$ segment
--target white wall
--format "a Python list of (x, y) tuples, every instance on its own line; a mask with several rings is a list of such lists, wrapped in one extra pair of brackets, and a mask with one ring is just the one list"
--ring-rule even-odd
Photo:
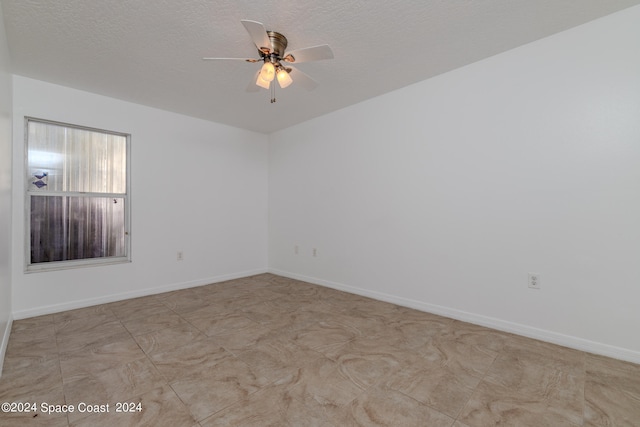
[(12, 144), (11, 140), (12, 82), (9, 67), (9, 56), (2, 9), (0, 4), (0, 374), (2, 370), (2, 366), (12, 320), (11, 295), (11, 209), (12, 205), (11, 194), (11, 174), (12, 166), (11, 162)]
[[(268, 138), (264, 135), (129, 103), (14, 75), (14, 139), (13, 307), (15, 319), (135, 296), (202, 284), (267, 271), (267, 170)], [(24, 158), (24, 115), (132, 134), (132, 185), (132, 263), (40, 273), (24, 273)], [(178, 250), (184, 251), (184, 261), (178, 262), (175, 257)]]
[[(477, 63), (270, 135), (269, 251), (271, 271), (578, 348), (640, 362), (640, 134), (640, 7), (635, 7)], [(527, 272), (541, 274), (541, 290), (527, 288)], [(294, 245), (299, 245), (300, 254), (294, 255)], [(315, 246), (318, 256), (310, 256)]]

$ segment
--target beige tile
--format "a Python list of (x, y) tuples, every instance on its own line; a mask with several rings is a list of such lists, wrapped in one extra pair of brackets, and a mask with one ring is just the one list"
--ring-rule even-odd
[(640, 365), (597, 355), (585, 354), (586, 362), (585, 367), (588, 380), (598, 379), (602, 382), (607, 382), (615, 386), (629, 391), (634, 394), (640, 394)]
[(35, 326), (28, 329), (21, 329), (11, 333), (5, 355), (8, 359), (21, 357), (28, 358), (34, 361), (44, 361), (57, 358), (58, 350), (53, 324)]
[(125, 412), (116, 412), (116, 406), (109, 406), (109, 413), (97, 414), (90, 414), (70, 424), (71, 427), (109, 427), (113, 426), (124, 427), (150, 426), (157, 427), (174, 427), (178, 426), (195, 427), (197, 424), (184, 405), (169, 386), (163, 386), (136, 397), (131, 398), (129, 403), (140, 404), (141, 411)]
[(360, 337), (327, 353), (327, 357), (337, 362), (341, 374), (348, 378), (360, 387), (364, 389), (368, 388), (379, 382), (387, 380), (390, 376), (401, 369), (406, 363), (410, 363), (403, 351), (392, 345), (379, 340)]
[(219, 363), (233, 356), (213, 340), (209, 338), (204, 338), (189, 342), (179, 347), (173, 348), (166, 351), (151, 354), (150, 357), (155, 366), (168, 381), (175, 381), (182, 377), (194, 375), (207, 370)]
[(552, 368), (544, 365), (540, 365), (519, 359), (512, 358), (507, 354), (502, 354), (496, 360), (489, 370), (484, 379), (489, 382), (519, 391), (529, 395), (535, 395), (553, 390), (559, 387), (582, 390), (584, 386), (584, 375), (575, 376), (565, 371)]
[(215, 342), (222, 346), (229, 351), (233, 353), (264, 340), (267, 340), (274, 335), (271, 329), (257, 323), (252, 322), (244, 324), (236, 330), (228, 331), (224, 333), (214, 335), (212, 338)]
[[(463, 421), (472, 426), (497, 420), (503, 423), (521, 423), (525, 425), (541, 413), (547, 414), (543, 420), (551, 425), (555, 423), (567, 425), (580, 425), (582, 421), (584, 396), (584, 375), (572, 369), (562, 370), (555, 368), (573, 366), (557, 362), (563, 359), (563, 355), (550, 356), (548, 361), (540, 360), (535, 343), (531, 354), (516, 358), (512, 349), (503, 351), (496, 359), (487, 373), (482, 384), (466, 407)], [(499, 402), (494, 405), (494, 396), (498, 396)], [(502, 403), (506, 404), (505, 409), (498, 409)]]
[(252, 302), (259, 301), (275, 301), (281, 298), (281, 294), (275, 291), (273, 285), (268, 285), (264, 286), (257, 286), (247, 292), (254, 297)]
[(323, 413), (311, 409), (305, 406), (300, 402), (287, 396), (283, 386), (268, 386), (241, 399), (237, 402), (200, 422), (203, 427), (232, 427), (247, 426), (264, 427), (271, 426), (275, 427), (288, 426), (323, 427), (331, 427), (332, 425)]
[(268, 324), (279, 320), (286, 314), (295, 312), (297, 308), (293, 310), (286, 310), (274, 304), (274, 301), (262, 301), (258, 303), (249, 305), (241, 309), (242, 314), (248, 318), (260, 324)]
[(180, 316), (167, 308), (167, 312), (155, 314), (144, 317), (138, 317), (122, 321), (122, 323), (127, 330), (133, 335), (140, 335), (150, 333), (159, 330), (182, 325), (185, 326), (189, 323)]
[(585, 408), (584, 415), (585, 421), (588, 425), (607, 426), (635, 426), (640, 418), (640, 365), (625, 362), (589, 354), (586, 359)]
[(120, 323), (113, 314), (107, 314), (101, 313), (92, 316), (88, 316), (84, 318), (68, 318), (55, 324), (55, 331), (58, 336), (68, 336), (77, 335), (82, 333), (86, 333), (94, 335), (102, 335), (108, 333), (110, 329), (117, 328)]
[(171, 387), (185, 404), (195, 419), (200, 421), (257, 391), (268, 384), (269, 380), (261, 376), (251, 369), (248, 365), (233, 356), (226, 359), (211, 367), (202, 370), (191, 376), (187, 376), (170, 383)]
[(358, 331), (358, 336), (374, 339), (386, 339), (393, 335), (393, 328), (388, 326), (388, 320), (385, 315), (375, 314), (367, 314), (361, 311), (351, 310), (352, 311), (341, 313), (335, 313), (331, 318), (331, 320), (348, 326)]
[(81, 332), (74, 334), (57, 335), (58, 350), (60, 354), (64, 354), (85, 351), (90, 351), (95, 348), (112, 343), (129, 340), (131, 335), (118, 320), (114, 323), (110, 322), (95, 328), (91, 331)]
[(190, 290), (196, 294), (200, 298), (206, 298), (211, 300), (212, 302), (217, 301), (221, 301), (231, 299), (238, 296), (245, 296), (248, 292), (240, 286), (239, 282), (233, 281), (223, 282), (206, 285), (190, 288)]
[[(11, 341), (17, 341), (22, 343), (31, 341), (36, 340), (40, 340), (55, 337), (55, 329), (53, 323), (43, 323), (39, 324), (33, 325), (27, 328), (18, 328), (10, 332)], [(10, 341), (9, 346), (12, 344)]]
[(0, 402), (35, 402), (39, 404), (44, 401), (52, 402), (64, 402), (64, 397), (62, 391), (62, 379), (59, 360), (53, 359), (37, 365), (33, 365), (20, 369), (8, 369), (3, 370), (3, 374), (0, 378)]
[(304, 307), (313, 306), (319, 302), (319, 299), (317, 295), (297, 295), (289, 293), (274, 293), (273, 297), (268, 301), (274, 308), (276, 310), (280, 312), (292, 312)]
[(261, 341), (253, 345), (234, 352), (237, 357), (252, 367), (252, 369), (260, 375), (277, 382), (286, 382), (291, 380), (297, 373), (299, 369), (316, 359), (322, 357), (320, 353), (307, 349), (301, 347), (290, 341), (283, 339), (273, 339)]
[(153, 296), (146, 296), (148, 297), (137, 298), (129, 300), (120, 301), (108, 304), (107, 307), (121, 320), (130, 320), (139, 317), (146, 317), (159, 314), (167, 313), (169, 309), (166, 305), (162, 303), (160, 298)]
[[(493, 365), (484, 380), (488, 389), (495, 390), (499, 393), (511, 395), (514, 399), (519, 396), (522, 403), (521, 406), (526, 410), (530, 404), (532, 408), (544, 407), (546, 412), (574, 424), (582, 424), (584, 401), (584, 376), (573, 376), (566, 372), (542, 365), (538, 365), (500, 356)], [(533, 413), (538, 409), (532, 409)]]
[(448, 319), (443, 318), (425, 313), (410, 311), (401, 316), (399, 320), (395, 320), (389, 323), (385, 337), (390, 336), (400, 341), (402, 346), (412, 349), (422, 346), (430, 342), (434, 338), (449, 336), (453, 329), (452, 322)]
[(177, 313), (182, 314), (188, 313), (207, 306), (211, 303), (205, 299), (201, 298), (194, 292), (188, 289), (159, 295), (158, 300), (169, 308)]
[(416, 348), (415, 351), (430, 362), (444, 366), (456, 366), (468, 374), (480, 378), (484, 376), (498, 355), (498, 353), (482, 346), (472, 345), (456, 340), (450, 339), (449, 340), (446, 335), (442, 338), (434, 337), (426, 344)]
[(300, 311), (308, 313), (311, 316), (315, 316), (316, 321), (323, 321), (330, 320), (337, 314), (342, 314), (342, 312), (336, 312), (336, 307), (323, 300), (320, 300), (311, 304), (300, 304), (296, 311)]
[(151, 332), (145, 334), (133, 336), (138, 344), (147, 355), (161, 353), (187, 344), (193, 341), (206, 337), (188, 322), (184, 322), (176, 326)]
[(338, 408), (331, 414), (336, 425), (347, 427), (356, 426), (423, 427), (450, 427), (455, 420), (397, 391), (380, 387), (374, 387), (358, 397), (344, 408)]
[(84, 372), (71, 377), (64, 384), (65, 399), (71, 403), (84, 401), (89, 394), (96, 402), (101, 401), (107, 402), (114, 401), (123, 401), (132, 397), (162, 386), (167, 383), (147, 357), (143, 357), (120, 365), (116, 365), (105, 371), (95, 374), (88, 372)]
[(32, 328), (40, 326), (49, 325), (53, 323), (53, 315), (44, 315), (40, 316), (23, 319), (15, 320), (12, 323), (12, 328), (11, 332), (14, 333), (14, 332)]
[(211, 307), (217, 309), (230, 310), (239, 310), (248, 305), (256, 303), (258, 301), (255, 297), (253, 292), (238, 284), (217, 284), (197, 288), (193, 288), (195, 294), (200, 298), (208, 302)]
[(607, 426), (636, 426), (640, 416), (640, 395), (636, 395), (630, 394), (624, 390), (607, 384), (601, 384), (596, 381), (591, 380), (587, 380), (585, 387), (585, 404), (584, 417), (585, 421), (588, 425)]
[(561, 408), (553, 404), (553, 396), (549, 394), (549, 398), (541, 398), (537, 396), (530, 397), (525, 394), (517, 394), (513, 389), (483, 382), (477, 388), (462, 411), (458, 420), (471, 427), (502, 426), (576, 427), (582, 424), (581, 418), (576, 420), (574, 411), (566, 412)]
[(321, 352), (335, 352), (335, 348), (345, 344), (360, 336), (360, 332), (355, 328), (347, 324), (332, 320), (327, 320), (318, 322), (292, 333), (285, 335), (290, 339), (300, 346), (312, 349)]
[[(54, 413), (50, 414), (39, 412), (19, 413), (0, 413), (0, 424), (4, 427), (68, 427), (67, 415), (64, 413)], [(56, 405), (58, 403), (51, 403), (52, 405)], [(41, 405), (38, 402), (38, 407)]]
[(36, 405), (35, 412), (31, 411), (27, 413), (8, 413), (0, 412), (0, 426), (67, 426), (67, 414), (48, 414), (42, 412), (42, 404), (47, 403), (51, 405), (61, 405), (65, 403), (59, 363), (57, 359), (48, 361), (38, 365), (32, 365), (22, 369), (11, 369), (6, 366), (0, 379), (0, 402), (30, 403)]
[(198, 329), (209, 337), (222, 334), (231, 333), (256, 325), (257, 324), (245, 316), (229, 311), (221, 312), (217, 310), (212, 310), (208, 308), (204, 308), (184, 315), (184, 318)]
[(349, 312), (359, 312), (366, 316), (378, 315), (382, 315), (389, 319), (393, 319), (394, 317), (399, 315), (403, 312), (416, 311), (401, 307), (397, 305), (364, 297), (357, 297), (350, 305)]
[(501, 351), (504, 347), (513, 337), (514, 335), (481, 326), (459, 321), (454, 321), (451, 325), (452, 329), (451, 336), (460, 342), (479, 347), (492, 351), (497, 352)]
[(301, 330), (318, 322), (323, 321), (331, 320), (331, 314), (327, 312), (303, 310), (296, 310), (295, 312), (287, 313), (282, 313), (270, 319), (259, 322), (274, 332), (284, 336), (290, 333)]
[[(109, 403), (115, 407), (115, 403), (128, 401), (132, 398), (150, 391), (166, 384), (166, 381), (147, 358), (143, 357), (134, 361), (115, 366), (105, 371), (95, 374), (87, 372), (73, 376), (64, 385), (65, 399), (67, 403), (76, 405), (81, 402), (93, 404), (104, 404)], [(83, 413), (75, 412), (69, 414), (69, 421), (73, 422), (85, 416)], [(91, 396), (90, 401), (86, 396)]]
[(5, 356), (3, 367), (3, 374), (33, 370), (37, 370), (41, 366), (45, 366), (51, 362), (59, 364), (59, 357), (58, 353), (42, 353), (35, 355), (27, 355), (23, 356), (17, 355), (11, 355), (9, 354)]
[(0, 385), (0, 401), (14, 400), (57, 403), (73, 400), (129, 399), (143, 403), (143, 411), (130, 414), (62, 414), (31, 417), (0, 414), (0, 425), (67, 425), (68, 417), (73, 425), (161, 425), (194, 427), (218, 425), (293, 426), (449, 425), (454, 427), (515, 426), (636, 426), (640, 415), (640, 366), (578, 351), (271, 274), (264, 274), (242, 279), (15, 321), (10, 335)]
[(411, 364), (396, 373), (386, 384), (390, 388), (405, 394), (455, 419), (458, 414), (471, 395), (474, 389), (480, 381), (479, 377), (471, 374), (464, 368), (456, 364), (443, 365), (429, 361), (420, 357)]
[[(267, 297), (263, 295), (258, 299), (257, 292), (247, 292), (247, 293), (235, 295), (232, 297), (227, 297), (220, 300), (224, 303), (225, 309), (234, 311), (239, 312), (245, 307), (249, 305), (253, 304), (257, 301), (264, 301), (271, 300), (277, 297), (276, 295), (271, 296)], [(218, 301), (217, 297), (214, 301)]]
[(300, 368), (296, 376), (291, 379), (287, 386), (287, 394), (314, 410), (325, 412), (330, 409), (348, 404), (364, 391), (364, 389), (342, 373), (337, 363), (326, 358), (321, 357)]
[(117, 319), (109, 307), (105, 304), (93, 306), (71, 310), (53, 314), (53, 319), (54, 323), (58, 323), (80, 319), (87, 319), (96, 316), (105, 317), (109, 317), (113, 320)]
[(75, 376), (87, 373), (92, 374), (98, 374), (103, 371), (113, 367), (139, 359), (145, 356), (144, 352), (140, 348), (130, 335), (119, 341), (110, 342), (106, 344), (98, 345), (87, 350), (83, 350), (60, 354), (60, 364), (63, 376), (65, 382), (70, 380)]
[(585, 369), (585, 353), (580, 351), (536, 340), (520, 337), (512, 337), (507, 341), (503, 350), (503, 357), (550, 368), (563, 371), (577, 377), (584, 377)]
[(199, 423), (202, 427), (247, 427), (251, 426), (260, 427), (279, 427), (288, 425), (286, 419), (282, 413), (280, 413), (278, 408), (273, 406), (265, 400), (257, 400), (237, 403), (217, 413), (210, 416)]

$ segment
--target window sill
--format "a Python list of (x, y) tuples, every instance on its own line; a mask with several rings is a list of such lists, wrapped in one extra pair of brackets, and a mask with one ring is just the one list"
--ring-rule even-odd
[(128, 257), (112, 257), (110, 258), (77, 260), (67, 261), (45, 262), (34, 264), (30, 264), (26, 266), (24, 272), (27, 273), (33, 273), (82, 268), (119, 264), (130, 263), (131, 259)]

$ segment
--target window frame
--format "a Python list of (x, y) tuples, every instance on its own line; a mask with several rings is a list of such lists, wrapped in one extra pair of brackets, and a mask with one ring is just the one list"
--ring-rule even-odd
[[(28, 273), (98, 266), (127, 263), (131, 263), (131, 134), (85, 126), (27, 116), (24, 116), (24, 167), (23, 180), (27, 176), (29, 169), (29, 122), (35, 122), (119, 136), (125, 138), (126, 167), (125, 193), (104, 193), (63, 191), (41, 192), (30, 190), (30, 180), (25, 180), (23, 190), (25, 199), (24, 216), (25, 222), (24, 245), (24, 272)], [(54, 261), (31, 263), (31, 198), (35, 195), (46, 195), (53, 196), (115, 198), (124, 198), (124, 235), (125, 241), (124, 246), (125, 254), (121, 256), (79, 259), (75, 260)]]

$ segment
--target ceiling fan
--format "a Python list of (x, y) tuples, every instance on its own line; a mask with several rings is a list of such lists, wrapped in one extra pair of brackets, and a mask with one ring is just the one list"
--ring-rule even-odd
[(267, 31), (262, 23), (249, 20), (240, 20), (249, 34), (259, 53), (259, 58), (255, 59), (235, 58), (220, 58), (204, 57), (203, 60), (242, 60), (252, 63), (263, 62), (262, 68), (257, 72), (255, 83), (252, 81), (246, 89), (250, 92), (258, 91), (260, 87), (266, 89), (271, 89), (271, 103), (275, 103), (275, 84), (270, 84), (276, 79), (281, 88), (286, 88), (294, 81), (307, 90), (312, 90), (317, 86), (317, 82), (301, 71), (288, 64), (308, 62), (334, 58), (333, 53), (329, 45), (325, 44), (286, 52), (288, 42), (286, 37), (281, 33), (273, 31)]

